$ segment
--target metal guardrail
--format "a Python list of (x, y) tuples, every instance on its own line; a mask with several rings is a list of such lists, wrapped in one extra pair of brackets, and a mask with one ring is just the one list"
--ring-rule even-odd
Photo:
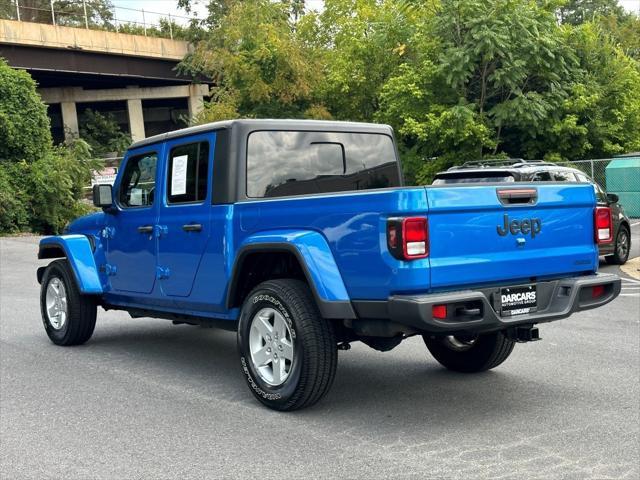
[[(144, 35), (147, 36), (148, 29), (155, 29), (159, 32), (163, 26), (162, 19), (166, 22), (170, 39), (174, 38), (173, 26), (187, 23), (198, 20), (197, 16), (193, 17), (163, 13), (142, 9), (136, 9), (118, 6), (112, 6), (109, 11), (113, 17), (105, 19), (100, 25), (95, 23), (90, 12), (91, 4), (89, 0), (77, 0), (71, 3), (67, 2), (66, 6), (75, 6), (81, 12), (75, 13), (65, 10), (56, 9), (56, 0), (50, 0), (50, 8), (46, 9), (22, 4), (22, 0), (1, 0), (0, 2), (10, 8), (4, 8), (6, 19), (21, 21), (28, 21), (32, 22), (99, 30), (112, 30), (118, 32), (128, 25), (141, 26)], [(138, 15), (136, 20), (124, 19), (125, 14), (121, 12), (136, 12)], [(122, 13), (118, 19), (118, 12)]]

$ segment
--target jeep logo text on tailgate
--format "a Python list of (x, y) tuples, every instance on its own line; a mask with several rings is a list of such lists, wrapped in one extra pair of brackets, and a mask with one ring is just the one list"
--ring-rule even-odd
[(541, 230), (542, 223), (540, 219), (536, 218), (517, 220), (510, 220), (508, 214), (505, 213), (503, 218), (504, 226), (497, 225), (497, 233), (501, 236), (505, 236), (509, 233), (515, 235), (519, 233), (530, 234), (533, 239)]

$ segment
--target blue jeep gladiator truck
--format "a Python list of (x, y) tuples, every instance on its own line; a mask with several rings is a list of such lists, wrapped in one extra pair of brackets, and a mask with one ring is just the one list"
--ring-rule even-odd
[(237, 120), (192, 127), (135, 142), (126, 153), (114, 185), (95, 185), (94, 202), (102, 211), (72, 221), (63, 234), (42, 239), (37, 257), (56, 260), (37, 270), (44, 327), (50, 339), (60, 346), (86, 343), (94, 331), (97, 308), (125, 310), (133, 317), (158, 317), (179, 323), (223, 327), (237, 332), (240, 368), (253, 395), (266, 406), (279, 410), (293, 410), (312, 405), (327, 393), (335, 376), (338, 351), (358, 340), (379, 351), (390, 350), (409, 337), (421, 334), (428, 350), (444, 367), (461, 372), (482, 372), (504, 363), (516, 343), (540, 339), (535, 324), (567, 318), (571, 313), (604, 305), (620, 294), (620, 278), (598, 272), (598, 244), (613, 241), (611, 210), (597, 206), (592, 185), (550, 182), (425, 186), (404, 186), (392, 129), (382, 124), (279, 120)]

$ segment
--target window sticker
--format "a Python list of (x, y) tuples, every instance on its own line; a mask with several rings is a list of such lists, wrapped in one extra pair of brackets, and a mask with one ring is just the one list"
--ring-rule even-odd
[(172, 196), (186, 194), (187, 168), (188, 160), (188, 155), (181, 155), (173, 158), (172, 170), (171, 193)]

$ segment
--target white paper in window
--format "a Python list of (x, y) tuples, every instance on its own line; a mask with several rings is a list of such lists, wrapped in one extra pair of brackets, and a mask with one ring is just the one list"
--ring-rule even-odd
[(138, 188), (132, 188), (130, 192), (129, 205), (132, 206), (139, 206), (143, 205), (143, 197), (142, 193), (143, 193), (142, 189)]
[(188, 160), (188, 155), (184, 155), (180, 156), (173, 157), (172, 171), (171, 194), (173, 196), (180, 195), (184, 195), (186, 192), (187, 168)]

